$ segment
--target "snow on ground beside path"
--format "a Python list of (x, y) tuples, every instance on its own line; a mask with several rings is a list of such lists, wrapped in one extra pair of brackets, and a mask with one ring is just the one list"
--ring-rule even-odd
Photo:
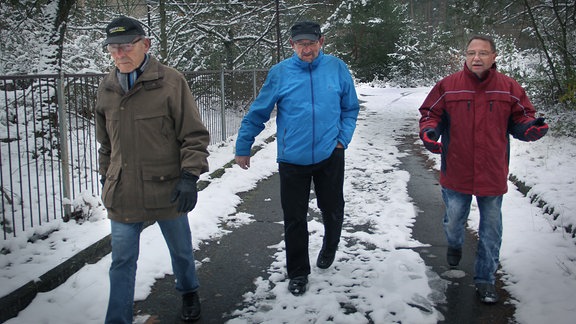
[[(304, 296), (294, 297), (287, 291), (283, 237), (270, 250), (276, 261), (269, 267), (270, 278), (256, 280), (254, 290), (244, 297), (250, 306), (237, 310), (237, 317), (229, 323), (274, 323), (282, 321), (318, 322), (330, 319), (335, 323), (368, 323), (368, 317), (375, 323), (435, 323), (443, 317), (433, 306), (444, 301), (444, 295), (436, 281), (441, 279), (431, 273), (417, 253), (408, 248), (422, 245), (411, 238), (411, 226), (416, 214), (406, 189), (410, 174), (398, 169), (401, 154), (396, 147), (397, 138), (406, 132), (417, 132), (418, 108), (427, 93), (427, 88), (411, 89), (375, 88), (364, 85), (358, 87), (359, 98), (364, 102), (355, 136), (346, 153), (347, 161), (345, 185), (346, 217), (342, 243), (331, 268), (322, 271), (314, 266), (323, 233), (322, 226), (317, 219), (310, 221), (310, 255), (312, 267), (308, 292)], [(560, 230), (553, 232), (554, 222), (529, 200), (515, 190), (510, 182), (510, 191), (504, 198), (504, 238), (501, 257), (506, 288), (511, 292), (516, 309), (516, 320), (521, 324), (558, 323), (572, 323), (576, 313), (573, 293), (576, 289), (576, 255), (575, 241)], [(272, 121), (256, 142), (265, 147), (254, 156), (250, 170), (242, 170), (237, 166), (228, 169), (220, 179), (210, 179), (204, 174), (200, 180), (211, 180), (211, 184), (201, 192), (197, 208), (189, 214), (195, 247), (203, 240), (216, 239), (226, 234), (221, 223), (238, 225), (251, 220), (250, 215), (235, 212), (240, 200), (236, 193), (254, 188), (257, 182), (277, 171), (275, 141), (267, 146), (263, 141), (275, 132)], [(29, 307), (7, 323), (103, 323), (109, 290), (107, 273), (111, 258), (107, 256), (95, 264), (87, 265), (58, 288), (38, 295)], [(569, 167), (576, 151), (574, 140), (565, 138), (546, 138), (541, 142), (530, 143), (512, 142), (511, 172), (533, 187), (532, 192), (543, 197), (560, 212), (560, 220), (573, 221), (575, 190), (573, 168)], [(169, 258), (158, 227), (153, 225), (143, 231), (141, 241), (142, 247), (136, 286), (136, 299), (146, 298), (155, 279), (171, 272)], [(213, 171), (233, 159), (233, 139), (223, 145), (211, 148), (210, 164)], [(82, 225), (101, 232), (109, 230), (109, 222), (103, 220)], [(67, 233), (67, 242), (83, 243), (85, 230)], [(40, 245), (33, 253), (59, 258), (56, 251), (44, 251)], [(469, 225), (473, 229), (478, 217), (474, 208)], [(210, 260), (196, 260), (199, 267)], [(311, 207), (315, 209), (315, 201), (311, 201)]]
[(547, 136), (538, 141), (529, 143), (513, 140), (511, 147), (510, 173), (532, 188), (527, 196), (535, 195), (547, 203), (559, 217), (556, 221), (550, 214), (543, 214), (543, 210), (516, 190), (513, 184), (509, 182), (509, 193), (504, 197), (503, 216), (504, 233), (501, 254), (501, 263), (506, 274), (504, 278), (506, 287), (515, 299), (516, 317), (519, 323), (573, 323), (576, 316), (576, 303), (574, 299), (576, 288), (576, 240), (564, 231), (563, 227), (569, 224), (576, 225), (576, 174), (573, 161), (576, 156), (576, 139), (564, 137), (551, 137)]

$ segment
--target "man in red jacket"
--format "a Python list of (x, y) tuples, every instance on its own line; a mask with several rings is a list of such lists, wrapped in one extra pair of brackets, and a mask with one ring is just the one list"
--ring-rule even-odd
[(470, 210), (472, 196), (476, 196), (480, 214), (479, 241), (475, 263), (475, 285), (480, 300), (485, 303), (496, 303), (499, 298), (494, 286), (502, 237), (502, 218), (501, 209), (503, 194), (507, 192), (507, 185), (509, 154), (509, 134), (522, 141), (536, 141), (547, 133), (548, 127), (543, 118), (535, 118), (535, 110), (524, 90), (515, 80), (496, 71), (495, 59), (497, 55), (493, 39), (485, 36), (473, 36), (468, 42), (465, 54), (466, 60), (463, 70), (444, 78), (435, 85), (420, 108), (420, 137), (428, 150), (441, 155), (441, 165), (440, 182), (446, 210), (443, 222), (448, 245), (447, 260), (450, 266), (457, 266), (461, 258), (465, 227)]

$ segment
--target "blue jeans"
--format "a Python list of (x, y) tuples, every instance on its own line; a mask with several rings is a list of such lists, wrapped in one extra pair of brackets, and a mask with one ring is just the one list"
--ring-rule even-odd
[[(499, 254), (502, 238), (502, 215), (501, 210), (503, 195), (498, 196), (477, 196), (476, 200), (480, 211), (479, 238), (475, 263), (475, 274), (474, 279), (475, 283), (487, 283), (494, 284), (495, 280), (495, 273), (498, 267), (499, 261)], [(445, 233), (449, 247), (454, 248), (461, 249), (463, 244), (466, 224), (469, 215), (472, 198), (472, 194), (465, 194), (442, 187), (442, 194), (446, 209), (445, 215), (443, 221)]]
[[(131, 324), (133, 320), (133, 309), (135, 282), (140, 236), (144, 223), (124, 223), (111, 221), (112, 263), (109, 271), (110, 285), (110, 294), (105, 323)], [(175, 219), (159, 221), (158, 222), (167, 245), (170, 252), (173, 271), (176, 278), (176, 289), (182, 294), (195, 291), (199, 288), (199, 284), (196, 272), (192, 244), (192, 239), (187, 216), (184, 214)]]

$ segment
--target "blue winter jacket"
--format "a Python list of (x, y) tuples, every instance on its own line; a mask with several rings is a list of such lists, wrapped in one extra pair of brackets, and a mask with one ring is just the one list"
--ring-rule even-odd
[(326, 55), (321, 50), (319, 56), (310, 63), (300, 59), (296, 54), (272, 67), (260, 92), (243, 119), (236, 143), (236, 156), (249, 156), (251, 147), (255, 138), (264, 128), (275, 106), (277, 107), (277, 161), (300, 165), (309, 165), (317, 163), (329, 158), (339, 141), (346, 149), (350, 142), (355, 129), (359, 106), (353, 80), (345, 63), (334, 56)]

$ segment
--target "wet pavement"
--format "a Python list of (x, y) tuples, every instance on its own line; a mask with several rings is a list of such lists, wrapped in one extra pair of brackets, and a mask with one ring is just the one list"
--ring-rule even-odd
[(418, 211), (416, 222), (413, 229), (413, 237), (419, 241), (431, 246), (415, 249), (433, 271), (432, 276), (438, 275), (443, 280), (434, 280), (431, 284), (433, 288), (444, 291), (446, 302), (435, 306), (446, 318), (438, 323), (455, 324), (514, 323), (513, 317), (515, 309), (513, 305), (509, 303), (510, 296), (506, 290), (501, 289), (502, 283), (498, 280), (496, 287), (501, 299), (499, 303), (492, 305), (483, 304), (476, 298), (473, 277), (477, 238), (472, 232), (467, 231), (463, 248), (463, 254), (462, 259), (458, 267), (451, 269), (446, 262), (446, 252), (447, 246), (442, 225), (442, 221), (444, 214), (444, 206), (441, 194), (441, 188), (438, 182), (438, 172), (433, 169), (426, 155), (422, 153), (417, 136), (407, 136), (401, 145), (400, 150), (409, 154), (402, 159), (402, 168), (410, 173), (410, 180), (408, 184), (408, 193), (416, 206)]
[[(267, 270), (274, 259), (270, 252), (269, 246), (280, 243), (283, 239), (282, 213), (279, 194), (279, 177), (277, 173), (272, 176), (259, 182), (256, 189), (249, 192), (239, 194), (243, 202), (236, 211), (252, 214), (255, 221), (234, 229), (228, 234), (214, 242), (202, 245), (199, 250), (195, 251), (195, 258), (199, 261), (209, 257), (209, 262), (204, 262), (197, 270), (201, 287), (199, 291), (202, 308), (202, 316), (200, 320), (194, 323), (222, 323), (231, 318), (231, 312), (240, 308), (244, 299), (243, 295), (254, 290), (254, 280), (259, 277), (268, 278)], [(167, 276), (155, 283), (150, 294), (146, 300), (135, 303), (136, 313), (156, 315), (162, 324), (167, 323), (180, 323), (179, 314), (181, 303), (180, 297), (174, 289), (174, 276)]]

